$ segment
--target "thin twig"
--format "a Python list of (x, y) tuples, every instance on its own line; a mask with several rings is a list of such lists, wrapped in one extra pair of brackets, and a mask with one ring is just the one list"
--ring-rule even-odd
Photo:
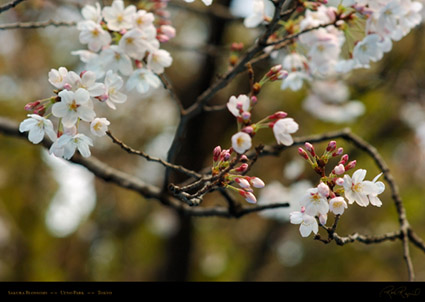
[(149, 161), (161, 163), (164, 167), (167, 167), (185, 174), (191, 177), (198, 179), (202, 178), (202, 175), (194, 171), (185, 168), (179, 165), (172, 164), (165, 161), (160, 158), (153, 157), (146, 153), (142, 151), (134, 149), (131, 147), (127, 145), (117, 138), (109, 131), (105, 132), (112, 140), (115, 144), (119, 145), (122, 149), (131, 154), (139, 155)]
[(49, 26), (60, 27), (66, 27), (75, 26), (77, 22), (68, 22), (62, 21), (46, 20), (48, 21), (28, 22), (21, 22), (4, 24), (0, 24), (0, 30), (19, 29), (29, 29), (44, 28)]
[(169, 81), (165, 75), (166, 74), (160, 74), (159, 77), (161, 80), (164, 86), (164, 88), (168, 90), (171, 96), (177, 104), (181, 113), (183, 113), (184, 109), (183, 105), (177, 94), (174, 89), (174, 88)]

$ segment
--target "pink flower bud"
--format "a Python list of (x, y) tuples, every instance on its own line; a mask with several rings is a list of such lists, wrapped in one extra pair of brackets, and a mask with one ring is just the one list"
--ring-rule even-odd
[(68, 83), (65, 83), (64, 85), (64, 89), (70, 91), (72, 90), (72, 86)]
[(342, 156), (340, 162), (339, 160), (339, 164), (343, 164), (343, 165), (347, 162), (349, 158), (348, 154), (346, 154)]
[(286, 78), (289, 74), (286, 70), (282, 70), (280, 71), (271, 77), (270, 78), (271, 81), (282, 80)]
[(40, 101), (33, 101), (35, 102), (31, 102), (27, 104), (24, 106), (24, 110), (29, 111), (31, 111), (40, 104)]
[(299, 149), (298, 147), (298, 151), (299, 155), (301, 155), (304, 159), (308, 160), (309, 159), (308, 155), (306, 151), (300, 147)]
[(221, 152), (221, 148), (220, 146), (216, 146), (213, 151), (213, 160), (216, 161), (219, 159)]
[(161, 43), (165, 43), (169, 41), (170, 39), (167, 35), (163, 34), (158, 34), (156, 37), (157, 40)]
[(33, 112), (35, 113), (33, 114), (39, 114), (37, 115), (43, 116), (45, 114), (46, 108), (44, 105), (39, 105), (39, 106), (35, 108)]
[(340, 175), (344, 173), (345, 172), (345, 168), (343, 164), (341, 164), (337, 165), (334, 169), (334, 171), (336, 175)]
[(251, 126), (246, 126), (248, 127), (244, 127), (241, 131), (251, 135), (252, 134), (254, 133), (254, 128)]
[(271, 69), (267, 72), (266, 77), (270, 78), (275, 75), (280, 71), (282, 70), (282, 65), (278, 64), (280, 65), (276, 65), (270, 68)]
[(331, 152), (335, 150), (336, 148), (336, 141), (330, 141), (326, 149), (326, 151)]
[(242, 173), (246, 171), (248, 169), (249, 165), (246, 163), (244, 163), (242, 164), (234, 170), (237, 172)]
[(317, 187), (319, 194), (325, 197), (328, 197), (329, 195), (330, 190), (328, 186), (328, 185), (324, 184), (326, 183), (321, 182)]
[(305, 211), (305, 206), (302, 206), (300, 211), (302, 212), (300, 213), (304, 213)]
[(286, 117), (287, 117), (288, 114), (287, 113), (282, 111), (279, 111), (275, 113), (269, 116), (268, 115), (268, 119), (273, 120), (278, 119), (282, 119)]
[(319, 221), (321, 225), (325, 225), (327, 221), (327, 214), (319, 214)]
[(108, 94), (104, 93), (106, 94), (104, 94), (100, 96), (96, 97), (100, 102), (104, 102), (109, 98)]
[(264, 188), (265, 184), (260, 178), (256, 177), (251, 177), (250, 179), (250, 183), (251, 183), (253, 187), (258, 188)]
[(336, 184), (340, 186), (343, 186), (344, 182), (344, 179), (342, 178), (337, 178), (335, 181)]
[(174, 27), (170, 25), (161, 25), (159, 29), (162, 34), (166, 36), (170, 39), (175, 37), (176, 33), (176, 31)]
[(238, 185), (242, 188), (250, 188), (250, 184), (246, 179), (242, 178), (235, 178), (235, 182), (239, 184)]
[(341, 155), (343, 152), (343, 148), (341, 147), (337, 149), (332, 155), (334, 157)]
[(345, 171), (346, 171), (355, 167), (356, 165), (356, 160), (354, 160), (350, 162), (345, 166)]
[(250, 100), (251, 101), (251, 105), (255, 105), (258, 101), (258, 98), (256, 96), (252, 96)]
[(305, 145), (306, 150), (313, 156), (316, 156), (315, 150), (313, 145), (310, 143), (306, 142)]
[(252, 203), (256, 203), (257, 201), (255, 195), (250, 192), (245, 191), (243, 190), (239, 190), (239, 194), (244, 197), (247, 202)]
[(246, 122), (247, 121), (249, 121), (251, 117), (251, 113), (249, 112), (243, 112), (241, 115), (242, 120)]
[(248, 157), (246, 155), (242, 155), (240, 158), (240, 161), (244, 163), (247, 163), (248, 161)]

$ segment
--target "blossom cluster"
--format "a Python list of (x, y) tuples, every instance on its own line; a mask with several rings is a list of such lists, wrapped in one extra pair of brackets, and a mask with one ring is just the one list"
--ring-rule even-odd
[[(249, 167), (247, 155), (241, 155), (238, 160), (239, 166), (232, 168), (233, 163), (235, 162), (236, 158), (232, 156), (234, 153), (232, 148), (228, 149), (222, 149), (219, 145), (213, 149), (213, 158), (212, 175), (216, 176), (223, 172), (221, 186), (235, 191), (240, 195), (245, 198), (246, 201), (250, 203), (256, 203), (257, 199), (253, 193), (253, 188), (263, 188), (265, 185), (261, 178), (249, 176), (244, 175)], [(232, 186), (235, 182), (239, 187)]]
[[(57, 70), (53, 69), (49, 72), (49, 81), (56, 89), (56, 96), (27, 104), (24, 109), (34, 112), (20, 124), (20, 132), (28, 132), (28, 138), (32, 143), (36, 144), (42, 141), (46, 133), (53, 142), (49, 152), (59, 157), (70, 159), (77, 149), (85, 157), (89, 157), (91, 154), (89, 147), (93, 145), (92, 139), (86, 135), (79, 132), (80, 121), (89, 123), (90, 130), (93, 135), (101, 137), (105, 135), (110, 123), (106, 118), (97, 117), (94, 108), (94, 103), (103, 103), (111, 107), (115, 107), (114, 103), (121, 103), (126, 101), (126, 95), (119, 91), (123, 84), (122, 78), (110, 71), (106, 74), (104, 83), (96, 82), (96, 76), (94, 72), (90, 71), (83, 72), (79, 75), (73, 71), (68, 71), (65, 67), (61, 67)], [(57, 130), (55, 132), (53, 122), (48, 118), (51, 116), (58, 118)]]
[[(104, 77), (110, 71), (129, 78), (125, 85), (128, 90), (136, 89), (141, 94), (148, 92), (150, 88), (157, 88), (161, 84), (157, 74), (163, 73), (165, 68), (172, 64), (172, 58), (169, 52), (160, 48), (160, 44), (168, 41), (175, 36), (175, 28), (163, 21), (155, 23), (155, 15), (151, 12), (137, 8), (133, 5), (124, 6), (124, 0), (114, 0), (111, 6), (100, 7), (98, 3), (94, 6), (86, 5), (82, 10), (83, 20), (78, 22), (77, 28), (80, 32), (79, 37), (81, 44), (87, 44), (88, 49), (73, 51), (73, 55), (79, 55), (82, 62), (86, 63), (86, 69), (95, 72), (97, 79)], [(164, 3), (157, 3), (161, 8)]]
[[(275, 34), (272, 38), (276, 41), (288, 34), (301, 34), (295, 39), (290, 47), (291, 51), (285, 55), (282, 63), (284, 68), (289, 71), (289, 75), (282, 83), (282, 89), (299, 90), (305, 81), (311, 81), (318, 78), (331, 77), (359, 68), (370, 68), (370, 63), (381, 60), (384, 54), (391, 50), (393, 41), (398, 41), (408, 34), (410, 30), (422, 22), (421, 10), (423, 5), (417, 0), (346, 0), (342, 1), (300, 1), (298, 18), (292, 18), (283, 24), (284, 30)], [(245, 18), (244, 23), (246, 27), (255, 27), (265, 22), (269, 22), (274, 11), (273, 3), (269, 0), (254, 0), (253, 11)], [(274, 47), (269, 47), (266, 51), (272, 51)]]
[[(331, 141), (328, 145), (322, 156), (317, 155), (313, 146), (309, 143), (305, 143), (305, 150), (299, 147), (299, 154), (310, 163), (312, 167), (321, 177), (320, 182), (316, 187), (308, 189), (299, 202), (301, 209), (290, 213), (290, 222), (294, 224), (300, 224), (300, 232), (303, 237), (309, 236), (312, 232), (316, 234), (320, 224), (325, 226), (328, 213), (331, 212), (336, 215), (342, 215), (349, 204), (357, 203), (360, 206), (365, 207), (371, 204), (374, 206), (381, 207), (382, 203), (378, 196), (385, 190), (385, 184), (378, 180), (382, 173), (376, 176), (372, 181), (364, 180), (367, 172), (365, 169), (358, 169), (351, 176), (345, 173), (356, 166), (356, 161), (352, 161), (348, 162), (348, 155), (343, 153), (343, 148), (336, 148), (336, 141)], [(325, 168), (331, 158), (336, 158), (340, 157), (339, 161), (333, 168), (329, 175), (326, 175)]]
[(297, 131), (300, 126), (291, 118), (287, 117), (287, 112), (279, 111), (255, 123), (251, 122), (251, 111), (258, 102), (258, 98), (256, 95), (264, 84), (269, 81), (274, 81), (280, 79), (282, 79), (287, 76), (287, 72), (283, 69), (281, 65), (275, 65), (263, 77), (259, 82), (254, 83), (253, 87), (254, 93), (250, 96), (243, 94), (237, 96), (231, 96), (227, 104), (227, 108), (237, 121), (239, 131), (231, 137), (233, 150), (240, 154), (244, 153), (252, 147), (252, 138), (260, 129), (267, 128), (272, 128), (275, 137), (278, 143), (288, 146), (293, 144), (293, 139), (291, 135)]

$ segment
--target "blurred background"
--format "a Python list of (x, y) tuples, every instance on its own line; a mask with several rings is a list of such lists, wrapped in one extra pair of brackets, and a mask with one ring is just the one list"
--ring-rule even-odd
[[(237, 219), (185, 217), (153, 200), (147, 200), (135, 193), (97, 179), (84, 168), (49, 155), (46, 150), (27, 141), (0, 135), (0, 281), (147, 281), (170, 280), (205, 281), (370, 281), (407, 280), (407, 269), (402, 257), (402, 246), (399, 241), (368, 245), (357, 242), (340, 247), (333, 242), (327, 245), (313, 239), (300, 237), (298, 226), (289, 223), (288, 214), (293, 208), (250, 214)], [(368, 70), (358, 70), (346, 78), (305, 88), (299, 91), (281, 90), (280, 83), (272, 83), (261, 92), (254, 121), (281, 109), (301, 124), (297, 136), (316, 134), (348, 127), (376, 147), (388, 164), (397, 183), (412, 227), (421, 237), (425, 239), (425, 185), (425, 103), (425, 43), (420, 26), (395, 45), (392, 51)], [(211, 14), (200, 1), (187, 5), (182, 1), (171, 1), (169, 5), (172, 23), (177, 29), (177, 37), (163, 46), (172, 54), (174, 61), (165, 74), (187, 106), (229, 67), (230, 44), (241, 41), (247, 48), (263, 29), (246, 29), (242, 22), (251, 1), (214, 0), (221, 14)], [(50, 69), (62, 66), (81, 72), (82, 64), (69, 52), (85, 48), (78, 42), (78, 32), (75, 27), (49, 27), (41, 29), (0, 30), (0, 115), (20, 122), (27, 117), (23, 107), (28, 102), (51, 96), (52, 89), (46, 78)], [(178, 123), (178, 109), (166, 90), (160, 88), (143, 97), (134, 94), (116, 110), (103, 113), (111, 122), (110, 130), (127, 144), (164, 159)], [(262, 158), (250, 173), (263, 179), (268, 186), (257, 192), (260, 203), (286, 201), (293, 205), (305, 189), (317, 184), (318, 178), (299, 158), (294, 147), (275, 157)], [(217, 144), (227, 148), (237, 127), (228, 111), (203, 113), (192, 123), (177, 162), (197, 171), (210, 165), (212, 150)], [(381, 196), (382, 208), (350, 206), (341, 219), (337, 231), (341, 236), (357, 232), (364, 234), (380, 234), (397, 230), (398, 222), (394, 204), (387, 189)], [(0, 24), (49, 20), (76, 21), (81, 19), (79, 8), (94, 1), (29, 0), (0, 15)], [(135, 175), (152, 184), (162, 184), (162, 166), (124, 152), (106, 137), (95, 139), (92, 154), (114, 167)], [(230, 96), (249, 92), (248, 75), (242, 74), (212, 99), (210, 104), (225, 104)], [(373, 179), (379, 172), (370, 157), (339, 139), (337, 143), (357, 162), (357, 168), (368, 169), (367, 179)], [(417, 280), (425, 280), (425, 254), (412, 246), (411, 253)], [(270, 66), (281, 62), (281, 56), (253, 66), (257, 75), (262, 76)], [(255, 143), (275, 144), (271, 130), (255, 137)], [(205, 203), (226, 205), (219, 194), (213, 193), (205, 197)], [(319, 153), (326, 147), (325, 143), (315, 145)]]

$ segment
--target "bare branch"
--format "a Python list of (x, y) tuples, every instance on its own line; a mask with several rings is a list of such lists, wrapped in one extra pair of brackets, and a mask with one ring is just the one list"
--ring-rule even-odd
[(20, 3), (26, 0), (14, 0), (1, 6), (0, 7), (0, 14), (10, 9), (15, 7), (16, 6)]
[(28, 22), (21, 22), (4, 24), (0, 24), (0, 30), (19, 29), (30, 29), (43, 28), (51, 26), (58, 27), (66, 27), (75, 26), (77, 22), (68, 22), (62, 21), (46, 20), (48, 21)]
[(131, 154), (139, 155), (149, 161), (155, 162), (159, 163), (165, 167), (167, 167), (175, 170), (194, 178), (198, 179), (202, 178), (202, 175), (194, 171), (192, 171), (183, 167), (182, 166), (169, 163), (159, 158), (153, 157), (146, 153), (142, 151), (137, 150), (127, 145), (117, 138), (109, 131), (105, 132), (112, 140), (115, 144), (119, 145), (122, 149)]

